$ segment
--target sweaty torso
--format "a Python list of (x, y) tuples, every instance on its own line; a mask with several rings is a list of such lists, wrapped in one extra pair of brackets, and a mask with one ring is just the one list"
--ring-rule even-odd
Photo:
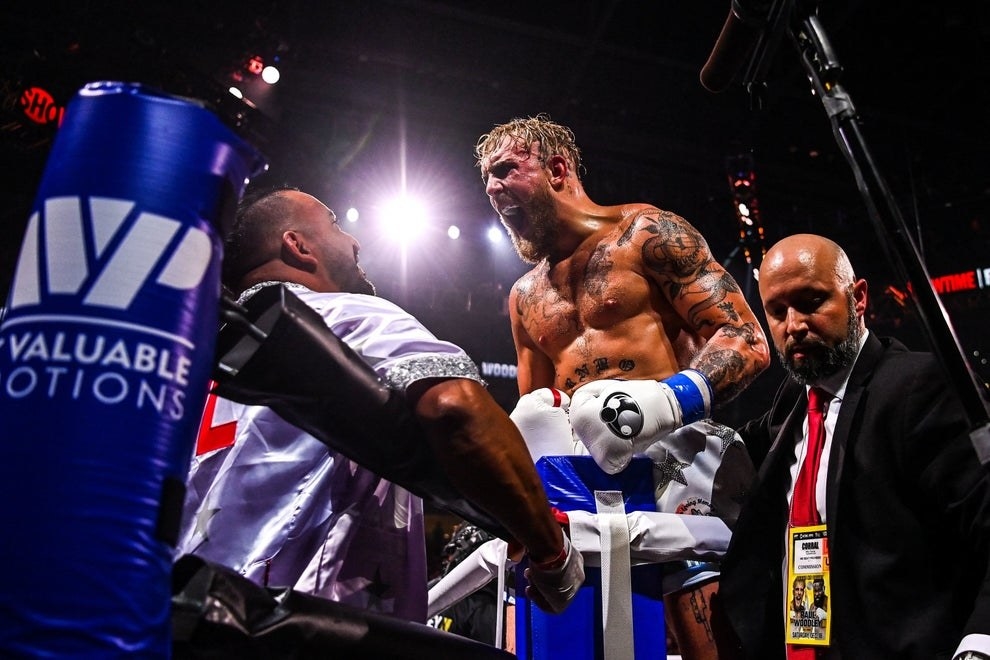
[(553, 264), (543, 261), (516, 283), (517, 340), (550, 359), (554, 366), (553, 382), (532, 382), (532, 389), (550, 385), (570, 393), (585, 382), (607, 378), (656, 379), (667, 377), (687, 365), (703, 343), (703, 339), (689, 329), (660, 290), (643, 258), (644, 251), (655, 251), (656, 234), (646, 228), (650, 223), (649, 213), (660, 213), (654, 207), (638, 206), (616, 207), (618, 221), (605, 227), (586, 239), (568, 258)]

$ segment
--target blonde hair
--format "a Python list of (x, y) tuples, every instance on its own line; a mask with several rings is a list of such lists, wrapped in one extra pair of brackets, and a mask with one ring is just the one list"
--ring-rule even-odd
[(486, 157), (490, 156), (506, 137), (510, 138), (516, 145), (528, 149), (533, 142), (538, 142), (540, 162), (545, 163), (550, 156), (559, 155), (564, 156), (575, 173), (580, 179), (581, 156), (571, 129), (552, 121), (546, 113), (540, 113), (534, 117), (524, 118), (515, 118), (505, 123), (497, 125), (490, 131), (480, 137), (475, 147), (476, 165), (484, 171), (482, 163)]

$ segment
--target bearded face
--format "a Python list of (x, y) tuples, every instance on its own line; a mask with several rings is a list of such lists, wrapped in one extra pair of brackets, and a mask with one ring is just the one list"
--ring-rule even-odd
[(550, 191), (544, 188), (534, 192), (524, 208), (518, 207), (511, 212), (501, 216), (501, 222), (506, 228), (514, 247), (521, 259), (529, 263), (536, 263), (550, 255), (556, 245), (559, 235), (559, 221), (556, 216)]
[(805, 339), (802, 346), (804, 356), (799, 361), (788, 351), (783, 353), (778, 349), (777, 354), (788, 373), (798, 382), (804, 385), (817, 383), (851, 365), (857, 356), (861, 334), (859, 319), (856, 313), (854, 293), (850, 290), (847, 294), (848, 319), (845, 337), (832, 346), (819, 339)]
[(349, 264), (334, 262), (334, 266), (331, 270), (331, 275), (341, 286), (341, 290), (345, 292), (372, 295), (376, 295), (376, 289), (374, 285), (366, 276), (363, 270), (355, 267)]
[(327, 236), (315, 249), (321, 253), (321, 260), (330, 277), (343, 292), (376, 295), (376, 289), (358, 263), (358, 249), (353, 237), (343, 232), (327, 232)]
[(824, 585), (817, 582), (813, 583), (813, 601), (816, 608), (825, 608), (825, 600)]
[(535, 263), (551, 255), (556, 248), (560, 230), (555, 208), (554, 195), (549, 179), (551, 173), (541, 157), (537, 142), (527, 145), (521, 144), (510, 137), (505, 137), (496, 149), (485, 159), (483, 171), (488, 196), (502, 223), (505, 227), (520, 258), (530, 263)]

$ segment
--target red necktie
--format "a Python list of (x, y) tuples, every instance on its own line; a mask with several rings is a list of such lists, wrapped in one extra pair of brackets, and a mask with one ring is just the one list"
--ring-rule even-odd
[[(817, 509), (816, 496), (816, 483), (820, 465), (822, 451), (825, 441), (824, 419), (826, 406), (831, 396), (820, 388), (811, 387), (808, 396), (808, 438), (806, 455), (797, 477), (792, 498), (790, 520), (791, 526), (802, 526), (820, 524), (821, 520)], [(787, 645), (787, 660), (815, 660), (817, 648), (810, 646)]]
[(799, 471), (795, 484), (792, 500), (790, 521), (792, 526), (821, 524), (816, 501), (816, 482), (821, 460), (822, 449), (825, 441), (824, 417), (827, 404), (831, 397), (824, 391), (813, 386), (808, 393), (808, 439), (805, 459)]

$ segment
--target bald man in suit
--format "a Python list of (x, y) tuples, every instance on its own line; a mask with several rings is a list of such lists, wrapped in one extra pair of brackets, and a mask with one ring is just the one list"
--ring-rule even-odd
[(781, 385), (768, 412), (739, 431), (761, 471), (741, 512), (722, 569), (720, 596), (725, 622), (736, 639), (732, 651), (742, 657), (762, 660), (788, 657), (806, 646), (785, 643), (788, 554), (798, 554), (787, 541), (792, 492), (807, 443), (807, 392), (812, 385), (826, 391), (825, 438), (813, 503), (827, 532), (826, 564), (830, 578), (828, 645), (818, 645), (805, 657), (865, 660), (958, 658), (990, 653), (990, 582), (987, 578), (990, 534), (990, 483), (970, 441), (968, 419), (933, 355), (910, 351), (896, 340), (875, 336), (866, 329), (867, 282), (856, 277), (845, 251), (825, 237), (803, 234), (785, 238), (768, 251), (760, 270), (759, 290), (774, 346), (790, 377)]

